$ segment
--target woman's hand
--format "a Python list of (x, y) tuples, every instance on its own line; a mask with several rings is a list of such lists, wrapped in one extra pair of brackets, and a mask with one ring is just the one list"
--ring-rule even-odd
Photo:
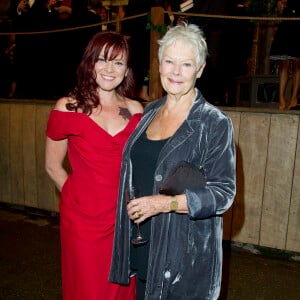
[(170, 199), (170, 196), (156, 195), (152, 195), (154, 196), (148, 196), (137, 198), (132, 200), (128, 203), (127, 208), (129, 218), (135, 222), (136, 223), (140, 223), (147, 219), (148, 218), (160, 214), (158, 213), (169, 212), (169, 203), (168, 199)]
[[(134, 199), (129, 202), (127, 206), (128, 215), (131, 220), (138, 224), (142, 222), (148, 218), (162, 213), (169, 213), (170, 211), (171, 196), (161, 195), (153, 195), (151, 196), (147, 196)], [(176, 213), (188, 213), (187, 202), (186, 197), (183, 193), (183, 195), (177, 195), (176, 198), (178, 202), (178, 210), (176, 210)]]

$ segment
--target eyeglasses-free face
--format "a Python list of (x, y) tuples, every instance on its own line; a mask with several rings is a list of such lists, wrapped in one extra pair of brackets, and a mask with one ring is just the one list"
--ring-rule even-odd
[(196, 56), (193, 48), (182, 41), (178, 40), (173, 44), (165, 48), (159, 68), (162, 85), (165, 90), (168, 94), (178, 95), (182, 95), (186, 94), (193, 89), (195, 85), (196, 79), (200, 77), (203, 71), (205, 64), (199, 69), (197, 69)]
[[(96, 81), (100, 88), (101, 89), (109, 91), (114, 89), (122, 82), (128, 71), (126, 58), (125, 54), (121, 53), (115, 58), (111, 60), (105, 60), (104, 55), (104, 48), (101, 52), (95, 65)], [(110, 52), (108, 56), (110, 58)]]

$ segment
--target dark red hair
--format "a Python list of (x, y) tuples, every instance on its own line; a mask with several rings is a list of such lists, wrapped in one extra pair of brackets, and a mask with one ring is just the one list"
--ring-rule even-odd
[(103, 31), (94, 35), (88, 44), (83, 55), (81, 62), (78, 67), (77, 72), (77, 83), (76, 85), (69, 95), (77, 100), (76, 104), (69, 103), (67, 106), (68, 109), (77, 111), (79, 109), (88, 114), (92, 114), (92, 109), (102, 104), (97, 91), (96, 74), (94, 69), (95, 65), (98, 60), (100, 53), (104, 47), (104, 56), (105, 60), (113, 60), (121, 53), (125, 56), (125, 60), (127, 60), (127, 66), (128, 70), (127, 75), (122, 82), (117, 88), (117, 94), (131, 98), (135, 98), (136, 94), (136, 89), (131, 59), (131, 54), (130, 37), (114, 31)]

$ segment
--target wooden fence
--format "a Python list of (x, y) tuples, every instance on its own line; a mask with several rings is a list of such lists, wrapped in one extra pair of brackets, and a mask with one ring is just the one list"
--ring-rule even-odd
[(45, 171), (44, 163), (45, 135), (46, 124), (49, 112), (54, 104), (41, 101), (34, 103), (22, 100), (18, 101), (0, 102), (0, 201), (3, 202), (28, 206), (57, 212), (59, 195)]
[(233, 207), (225, 216), (225, 223), (224, 238), (239, 242), (292, 251), (300, 252), (300, 133), (299, 113), (281, 112), (276, 110), (248, 109), (238, 108), (226, 111), (233, 121), (235, 131), (235, 138), (237, 149), (237, 194)]
[[(300, 113), (296, 111), (283, 112), (276, 110), (266, 110), (255, 108), (223, 108), (232, 119), (235, 129), (235, 138), (237, 150), (237, 195), (233, 206), (224, 216), (224, 239), (285, 250), (300, 252), (300, 117)], [(45, 171), (44, 165), (45, 133), (47, 118), (54, 103), (50, 101), (37, 101), (0, 99), (0, 202), (38, 208), (58, 213), (59, 194)]]

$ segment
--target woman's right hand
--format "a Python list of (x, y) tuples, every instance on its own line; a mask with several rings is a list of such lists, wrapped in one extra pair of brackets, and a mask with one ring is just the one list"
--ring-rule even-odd
[[(127, 206), (128, 215), (131, 220), (138, 224), (142, 222), (148, 218), (162, 213), (170, 213), (170, 208), (171, 196), (162, 195), (154, 195), (137, 198), (130, 201)], [(178, 201), (178, 209), (176, 213), (184, 214), (188, 213), (187, 202), (185, 194), (177, 195), (176, 197)]]
[(168, 212), (167, 205), (167, 203), (169, 203), (166, 198), (170, 198), (171, 197), (160, 195), (154, 195), (150, 196), (146, 196), (138, 198), (132, 200), (128, 203), (127, 208), (129, 218), (135, 222), (136, 223), (140, 223), (147, 219), (148, 218), (156, 215), (163, 212)]

